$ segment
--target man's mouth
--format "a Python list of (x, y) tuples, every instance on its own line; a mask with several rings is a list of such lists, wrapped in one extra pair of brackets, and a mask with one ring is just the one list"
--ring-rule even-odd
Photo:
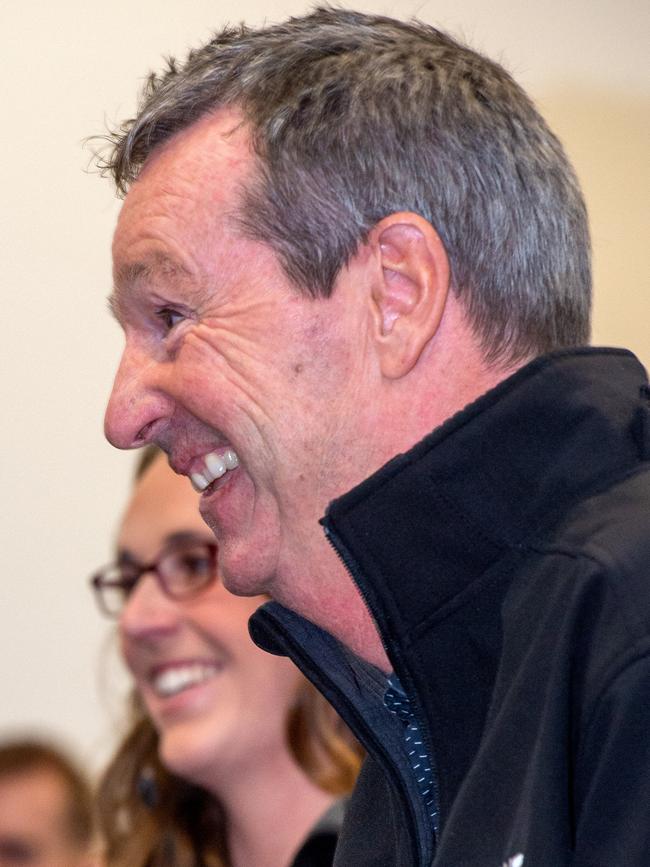
[(215, 481), (221, 478), (228, 472), (235, 469), (239, 466), (239, 461), (235, 452), (231, 448), (224, 451), (214, 451), (204, 456), (200, 467), (190, 474), (190, 478), (193, 488), (199, 493), (203, 493)]
[(158, 697), (165, 698), (175, 695), (189, 688), (200, 684), (216, 675), (220, 669), (219, 665), (215, 663), (195, 662), (166, 668), (154, 674), (151, 678), (151, 686)]

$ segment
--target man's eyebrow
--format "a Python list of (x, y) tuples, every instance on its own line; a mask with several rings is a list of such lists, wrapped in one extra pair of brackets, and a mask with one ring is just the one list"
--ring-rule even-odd
[(161, 278), (175, 278), (180, 277), (184, 279), (193, 277), (192, 273), (184, 264), (164, 253), (156, 253), (146, 260), (124, 263), (117, 268), (114, 276), (116, 288), (127, 288), (143, 280), (149, 280)]

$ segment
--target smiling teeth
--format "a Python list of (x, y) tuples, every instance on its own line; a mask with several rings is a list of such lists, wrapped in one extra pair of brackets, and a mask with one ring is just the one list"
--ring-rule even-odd
[(168, 697), (176, 694), (190, 687), (201, 683), (213, 676), (218, 669), (215, 665), (197, 664), (167, 669), (155, 677), (152, 682), (155, 693), (162, 697)]
[(217, 451), (208, 454), (204, 458), (204, 467), (202, 472), (195, 472), (190, 475), (192, 485), (196, 491), (200, 493), (204, 491), (212, 482), (221, 477), (229, 470), (235, 469), (240, 464), (236, 454), (233, 450), (229, 449), (220, 455)]

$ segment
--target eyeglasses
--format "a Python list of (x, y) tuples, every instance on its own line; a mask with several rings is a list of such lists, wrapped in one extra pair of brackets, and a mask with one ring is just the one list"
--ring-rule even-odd
[(193, 541), (182, 545), (176, 544), (163, 550), (155, 561), (146, 565), (127, 560), (111, 563), (99, 570), (90, 579), (100, 611), (107, 616), (114, 618), (119, 617), (130, 595), (144, 573), (153, 573), (164, 595), (176, 600), (182, 600), (190, 598), (198, 594), (210, 585), (216, 578), (216, 564), (217, 546), (211, 542)]

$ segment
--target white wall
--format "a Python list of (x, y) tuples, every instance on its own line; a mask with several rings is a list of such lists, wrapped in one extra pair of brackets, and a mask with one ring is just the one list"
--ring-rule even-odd
[[(5, 0), (0, 12), (3, 58), (1, 191), (3, 200), (1, 236), (2, 293), (0, 354), (3, 419), (0, 446), (2, 591), (0, 597), (0, 730), (37, 726), (60, 734), (96, 767), (106, 754), (125, 685), (106, 646), (109, 629), (96, 613), (85, 582), (86, 575), (109, 556), (112, 530), (128, 488), (132, 457), (113, 451), (102, 439), (101, 418), (122, 338), (106, 312), (104, 299), (110, 290), (109, 244), (118, 208), (108, 182), (83, 172), (89, 159), (81, 140), (133, 111), (136, 89), (142, 77), (166, 52), (181, 53), (227, 21), (277, 20), (308, 8), (298, 0), (210, 0), (58, 0)], [(646, 0), (496, 0), (376, 1), (355, 6), (405, 17), (412, 14), (445, 27), (503, 62), (530, 92), (565, 143), (584, 186), (592, 217), (596, 283), (595, 342), (628, 345), (650, 362), (650, 298), (648, 292), (646, 247), (648, 174), (646, 154), (649, 83), (642, 42), (649, 24)]]

